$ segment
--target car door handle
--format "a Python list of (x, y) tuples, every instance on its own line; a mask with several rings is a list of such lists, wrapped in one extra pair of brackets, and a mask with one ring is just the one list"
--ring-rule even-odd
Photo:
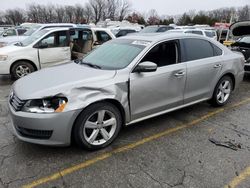
[(185, 72), (183, 71), (179, 71), (181, 72), (178, 72), (174, 75), (177, 77), (181, 77), (185, 75)]
[(223, 65), (219, 64), (217, 64), (213, 66), (215, 67), (213, 68), (219, 68)]

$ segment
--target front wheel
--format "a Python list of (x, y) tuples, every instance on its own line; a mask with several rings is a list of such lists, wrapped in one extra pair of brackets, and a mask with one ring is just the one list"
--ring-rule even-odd
[(112, 104), (104, 102), (100, 102), (102, 103), (97, 103), (90, 106), (81, 113), (76, 122), (73, 132), (76, 143), (81, 147), (91, 150), (95, 150), (103, 148), (109, 145), (117, 136), (121, 128), (122, 123), (122, 119), (121, 114), (117, 107)]
[(29, 74), (35, 71), (35, 70), (31, 63), (24, 61), (18, 61), (20, 62), (15, 63), (11, 69), (11, 75), (14, 80), (16, 80)]
[(226, 104), (228, 102), (232, 92), (233, 84), (232, 80), (229, 76), (225, 76), (221, 78), (217, 84), (214, 91), (213, 96), (210, 102), (214, 106), (222, 106)]

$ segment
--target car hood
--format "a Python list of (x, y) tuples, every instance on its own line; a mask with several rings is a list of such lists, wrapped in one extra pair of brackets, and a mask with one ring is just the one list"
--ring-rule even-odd
[(112, 79), (115, 75), (117, 71), (111, 70), (104, 70), (96, 69), (89, 67), (85, 65), (81, 65), (74, 63), (68, 63), (70, 64), (61, 65), (50, 68), (46, 68), (39, 71), (35, 72), (16, 81), (13, 86), (13, 91), (21, 100), (36, 99), (48, 97), (62, 94), (67, 96), (67, 93), (70, 93), (72, 89), (75, 89), (87, 87), (93, 87), (94, 82), (98, 87), (102, 87), (103, 82), (109, 83), (105, 80)]
[(6, 37), (0, 38), (0, 42), (3, 43), (12, 44), (10, 43), (18, 42), (22, 41), (28, 37), (29, 36), (8, 36), (10, 37)]
[(250, 35), (250, 21), (244, 21), (240, 22), (237, 22), (231, 25), (229, 29), (231, 30), (232, 35), (237, 37), (246, 35)]
[(9, 45), (7, 46), (1, 47), (0, 50), (0, 55), (11, 55), (9, 54), (18, 50), (20, 50), (20, 48), (24, 48), (24, 47), (13, 45)]

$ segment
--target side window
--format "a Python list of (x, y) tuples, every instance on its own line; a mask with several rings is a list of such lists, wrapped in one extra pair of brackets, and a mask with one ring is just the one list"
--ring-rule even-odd
[(213, 44), (211, 44), (214, 50), (214, 56), (218, 56), (222, 55), (223, 52), (222, 51), (220, 48)]
[(27, 31), (24, 29), (19, 29), (18, 31), (17, 29), (18, 35), (22, 35)]
[(111, 37), (104, 31), (96, 31), (97, 41), (102, 44), (103, 43), (109, 41), (107, 40), (111, 40)]
[(193, 34), (203, 35), (202, 31), (192, 31)]
[(166, 27), (163, 27), (159, 28), (157, 32), (164, 32), (168, 29)]
[(190, 38), (188, 39), (182, 39), (183, 48), (182, 48), (185, 52), (185, 61), (189, 61), (201, 59), (211, 57), (215, 56), (214, 55), (214, 51), (210, 43), (210, 42), (200, 39)]
[(40, 41), (40, 45), (41, 44), (46, 46), (47, 44), (47, 48), (64, 47), (68, 45), (67, 38), (66, 31), (58, 31), (60, 32), (55, 32), (50, 34)]
[(14, 29), (8, 29), (6, 32), (7, 36), (15, 36), (16, 34), (16, 30)]
[(178, 61), (178, 49), (177, 42), (175, 41), (170, 41), (168, 42), (164, 42), (160, 44), (159, 44), (152, 48), (142, 60), (141, 62), (150, 61), (156, 63), (158, 67), (167, 66), (167, 65), (176, 64)]

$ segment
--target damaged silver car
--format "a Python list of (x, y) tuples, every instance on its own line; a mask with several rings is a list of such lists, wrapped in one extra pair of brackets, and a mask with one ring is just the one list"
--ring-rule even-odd
[(99, 149), (107, 146), (116, 138), (122, 126), (134, 123), (194, 104), (199, 102), (209, 100), (214, 106), (224, 106), (228, 101), (232, 92), (243, 79), (244, 71), (244, 56), (231, 51), (217, 42), (201, 36), (189, 34), (143, 34), (134, 36), (128, 36), (113, 40), (104, 44), (100, 47), (78, 62), (45, 69), (39, 71), (22, 78), (14, 83), (9, 99), (9, 106), (15, 134), (21, 140), (32, 143), (48, 145), (69, 145), (73, 138), (79, 146), (88, 149)]

